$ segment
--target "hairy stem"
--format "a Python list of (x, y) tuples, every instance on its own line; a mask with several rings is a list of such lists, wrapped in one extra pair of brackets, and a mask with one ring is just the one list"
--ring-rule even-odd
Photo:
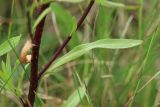
[[(49, 67), (55, 60), (55, 59), (59, 58), (58, 57), (62, 52), (64, 48), (68, 43), (71, 39), (72, 38), (72, 34), (70, 35), (65, 39), (63, 43), (56, 52), (51, 59), (44, 67), (41, 71), (38, 76), (38, 81), (41, 77)], [(81, 26), (84, 21), (86, 17), (90, 11), (95, 1), (96, 0), (91, 0), (88, 6), (83, 14), (80, 18), (78, 22), (77, 23), (77, 29), (76, 30)]]

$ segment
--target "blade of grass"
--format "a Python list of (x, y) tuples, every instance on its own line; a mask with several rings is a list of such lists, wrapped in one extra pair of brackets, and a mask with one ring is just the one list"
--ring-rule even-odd
[(139, 0), (140, 7), (138, 11), (138, 31), (139, 39), (143, 38), (142, 37), (142, 32), (143, 34), (142, 27), (142, 23), (143, 9), (143, 0)]
[(140, 89), (138, 89), (137, 93), (141, 92), (149, 83), (153, 81), (153, 79), (155, 79), (158, 75), (159, 77), (160, 71), (159, 71), (149, 79)]
[[(131, 98), (132, 99), (128, 101), (130, 101), (129, 106), (130, 107), (131, 107), (135, 97), (138, 93), (139, 89), (138, 91), (138, 88), (142, 79), (142, 75), (141, 74), (142, 74), (144, 69), (149, 55), (150, 55), (150, 51), (153, 44), (154, 39), (155, 39), (158, 34), (156, 33), (159, 31), (156, 31), (153, 35), (149, 45), (147, 53), (145, 58), (142, 63), (140, 67), (139, 66), (138, 74), (140, 74), (140, 76), (138, 81), (137, 82), (136, 88), (134, 94)], [(159, 30), (159, 29), (158, 28), (158, 30)]]

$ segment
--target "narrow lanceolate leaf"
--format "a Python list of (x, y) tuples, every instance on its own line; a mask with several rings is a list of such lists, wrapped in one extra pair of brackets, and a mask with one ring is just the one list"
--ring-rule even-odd
[(59, 0), (57, 1), (69, 2), (74, 3), (78, 3), (83, 1), (85, 0)]
[[(1, 56), (12, 50), (12, 47), (15, 48), (18, 44), (20, 40), (21, 36), (17, 36), (12, 38), (7, 41), (6, 41), (0, 45), (0, 56)], [(9, 40), (10, 42), (11, 44), (9, 44)], [(13, 45), (11, 46), (9, 45)]]
[(80, 102), (82, 98), (83, 100), (83, 98), (85, 94), (85, 88), (81, 87), (80, 87), (76, 90), (75, 90), (67, 100), (68, 101), (66, 101), (60, 106), (63, 107), (77, 107), (77, 106)]
[(95, 48), (99, 48), (114, 49), (121, 49), (130, 48), (141, 44), (143, 42), (140, 40), (124, 39), (103, 39), (101, 40), (100, 40), (90, 43), (83, 44), (78, 46), (74, 48), (68, 53), (63, 56), (55, 61), (55, 63), (51, 65), (51, 67), (47, 70), (50, 71), (51, 71), (56, 68), (64, 64), (77, 58), (81, 56), (90, 50)]
[(140, 8), (136, 5), (126, 5), (122, 3), (114, 2), (106, 0), (96, 0), (97, 3), (104, 6), (109, 7), (123, 8), (128, 9), (135, 9)]

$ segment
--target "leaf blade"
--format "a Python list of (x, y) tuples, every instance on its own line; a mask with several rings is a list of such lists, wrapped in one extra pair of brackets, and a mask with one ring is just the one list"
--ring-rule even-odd
[(77, 58), (81, 56), (90, 50), (94, 49), (95, 48), (99, 48), (114, 49), (124, 49), (129, 48), (140, 45), (142, 42), (141, 40), (125, 39), (103, 39), (90, 43), (83, 44), (78, 46), (74, 48), (69, 52), (60, 58), (56, 60), (54, 64), (52, 64), (50, 68), (46, 71), (48, 72), (51, 71), (60, 66), (64, 64)]
[(67, 101), (66, 101), (60, 106), (63, 107), (75, 107), (79, 104), (77, 103), (80, 103), (81, 99), (84, 97), (85, 93), (85, 89), (86, 88), (80, 87), (72, 93), (69, 97)]
[[(12, 50), (12, 48), (8, 42), (9, 41), (6, 41), (0, 45), (0, 56), (1, 56)], [(9, 39), (10, 42), (14, 49), (16, 46), (17, 46), (20, 40), (21, 36), (15, 36), (17, 37), (13, 37)]]

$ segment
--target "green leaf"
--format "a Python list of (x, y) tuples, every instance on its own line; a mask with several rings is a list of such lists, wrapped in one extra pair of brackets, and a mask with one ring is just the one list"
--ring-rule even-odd
[(62, 6), (55, 3), (54, 2), (51, 6), (51, 9), (54, 14), (55, 14), (58, 27), (62, 32), (59, 32), (63, 35), (61, 36), (67, 36), (69, 34), (73, 33), (75, 30), (77, 26), (76, 23), (76, 18), (72, 16), (69, 12), (70, 11), (65, 11), (67, 10), (62, 7)]
[(40, 15), (36, 20), (32, 28), (33, 32), (37, 26), (40, 22), (51, 10), (50, 6), (49, 8), (45, 9), (42, 13), (41, 15), (40, 13)]
[(109, 37), (111, 30), (112, 32), (112, 26), (111, 28), (112, 22), (111, 20), (113, 20), (112, 13), (113, 13), (112, 10), (107, 8), (108, 7), (103, 6), (99, 6), (98, 14), (96, 22), (96, 30), (95, 28), (96, 32), (96, 35), (102, 35), (100, 36), (96, 36), (96, 39), (102, 38), (100, 39), (104, 38), (108, 38), (108, 35)]
[(121, 49), (130, 48), (141, 44), (143, 42), (140, 40), (124, 39), (104, 39), (100, 40), (90, 43), (83, 44), (78, 46), (74, 48), (69, 52), (60, 58), (55, 61), (56, 62), (52, 64), (48, 70), (49, 71), (51, 71), (56, 68), (64, 64), (77, 58), (81, 56), (90, 50), (95, 48), (99, 48), (114, 49)]
[(77, 107), (77, 106), (80, 102), (83, 97), (84, 97), (85, 93), (85, 88), (79, 87), (78, 89), (74, 91), (68, 99), (68, 100), (64, 102), (61, 106), (62, 107)]
[[(8, 53), (5, 64), (2, 60), (2, 70), (0, 70), (0, 94), (2, 90), (5, 89), (11, 92), (14, 92), (19, 93), (19, 89), (18, 91), (16, 87), (14, 84), (14, 75), (17, 70), (17, 69), (19, 65), (19, 62), (18, 64), (16, 63), (13, 68), (12, 70), (12, 68), (13, 64), (11, 67), (10, 57)], [(19, 95), (20, 97), (20, 94)]]
[(134, 10), (132, 9), (137, 9), (140, 7), (133, 5), (126, 5), (122, 3), (119, 3), (106, 0), (96, 0), (97, 3), (104, 6), (109, 7), (111, 7), (122, 8)]
[(43, 104), (44, 106), (44, 102), (43, 101), (37, 93), (34, 94), (36, 94), (36, 98), (35, 102), (37, 107), (42, 107)]
[[(0, 45), (0, 56), (1, 56), (12, 50), (12, 47), (10, 45), (8, 41), (6, 41)], [(10, 39), (9, 40), (14, 49), (16, 46), (17, 46), (20, 40), (21, 36), (15, 36), (17, 37), (13, 37)]]
[(74, 17), (72, 17), (72, 21), (71, 25), (72, 23), (72, 27), (71, 34), (72, 34), (76, 31), (77, 27), (76, 18)]
[(74, 3), (78, 3), (83, 1), (85, 0), (59, 0), (57, 1), (69, 2)]

